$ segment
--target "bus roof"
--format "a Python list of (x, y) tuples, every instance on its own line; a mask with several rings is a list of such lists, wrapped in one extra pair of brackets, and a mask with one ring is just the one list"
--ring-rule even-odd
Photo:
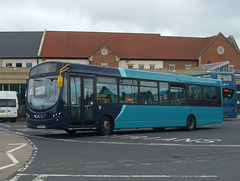
[(206, 72), (208, 73), (194, 74), (192, 75), (215, 75), (219, 74), (226, 75), (235, 75), (231, 72)]
[(61, 68), (64, 66), (68, 64), (72, 67), (70, 71), (78, 73), (89, 74), (99, 75), (104, 76), (113, 76), (120, 77), (133, 78), (151, 80), (166, 81), (184, 83), (200, 84), (220, 86), (221, 85), (221, 81), (216, 79), (208, 79), (183, 75), (168, 74), (164, 73), (160, 73), (145, 71), (127, 69), (119, 68), (105, 67), (90, 65), (81, 64), (64, 62), (59, 62), (56, 61), (52, 62), (46, 62), (38, 65), (34, 67), (30, 70), (30, 77), (33, 76), (42, 76), (52, 74), (59, 74)]
[(166, 81), (184, 83), (200, 84), (213, 85), (220, 85), (221, 83), (221, 81), (220, 80), (212, 79), (206, 79), (197, 77), (193, 77), (185, 75), (181, 75), (171, 74), (161, 73), (145, 71), (134, 70), (126, 69), (121, 69), (119, 68), (120, 71), (125, 71), (126, 75), (125, 77), (133, 78), (146, 79), (162, 81)]

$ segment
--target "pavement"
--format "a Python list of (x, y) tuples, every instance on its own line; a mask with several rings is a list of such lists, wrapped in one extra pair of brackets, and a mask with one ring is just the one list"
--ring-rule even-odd
[(29, 141), (23, 136), (17, 134), (12, 132), (8, 132), (8, 130), (2, 129), (0, 127), (0, 180), (2, 181), (8, 178), (15, 173), (22, 170), (26, 169), (28, 165), (27, 165), (30, 160), (31, 157), (33, 152), (33, 147)]

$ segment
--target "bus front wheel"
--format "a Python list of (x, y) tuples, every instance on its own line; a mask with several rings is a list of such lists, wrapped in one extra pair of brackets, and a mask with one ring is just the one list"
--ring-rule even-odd
[(196, 128), (196, 120), (194, 116), (192, 115), (190, 115), (187, 119), (187, 124), (186, 129), (190, 131), (193, 130), (197, 129)]
[(111, 118), (107, 116), (105, 116), (101, 119), (99, 127), (99, 133), (102, 135), (108, 135), (112, 133), (113, 131), (113, 124)]

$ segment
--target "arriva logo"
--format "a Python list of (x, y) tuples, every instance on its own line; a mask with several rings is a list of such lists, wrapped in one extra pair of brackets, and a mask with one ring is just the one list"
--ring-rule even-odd
[(46, 116), (46, 114), (40, 114), (38, 115), (34, 115), (34, 118), (39, 119), (44, 119)]

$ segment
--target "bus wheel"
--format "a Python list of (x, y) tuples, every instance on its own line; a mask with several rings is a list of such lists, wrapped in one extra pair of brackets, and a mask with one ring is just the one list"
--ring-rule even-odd
[(73, 135), (78, 131), (76, 130), (66, 130), (66, 131), (69, 135)]
[(186, 129), (190, 131), (193, 130), (197, 129), (196, 128), (196, 120), (194, 116), (192, 115), (190, 115), (187, 119), (187, 124)]
[(107, 116), (105, 116), (101, 119), (99, 127), (99, 133), (102, 135), (108, 135), (112, 133), (113, 131), (113, 126), (111, 118)]
[(165, 127), (153, 127), (152, 129), (155, 131), (164, 131), (165, 129)]

